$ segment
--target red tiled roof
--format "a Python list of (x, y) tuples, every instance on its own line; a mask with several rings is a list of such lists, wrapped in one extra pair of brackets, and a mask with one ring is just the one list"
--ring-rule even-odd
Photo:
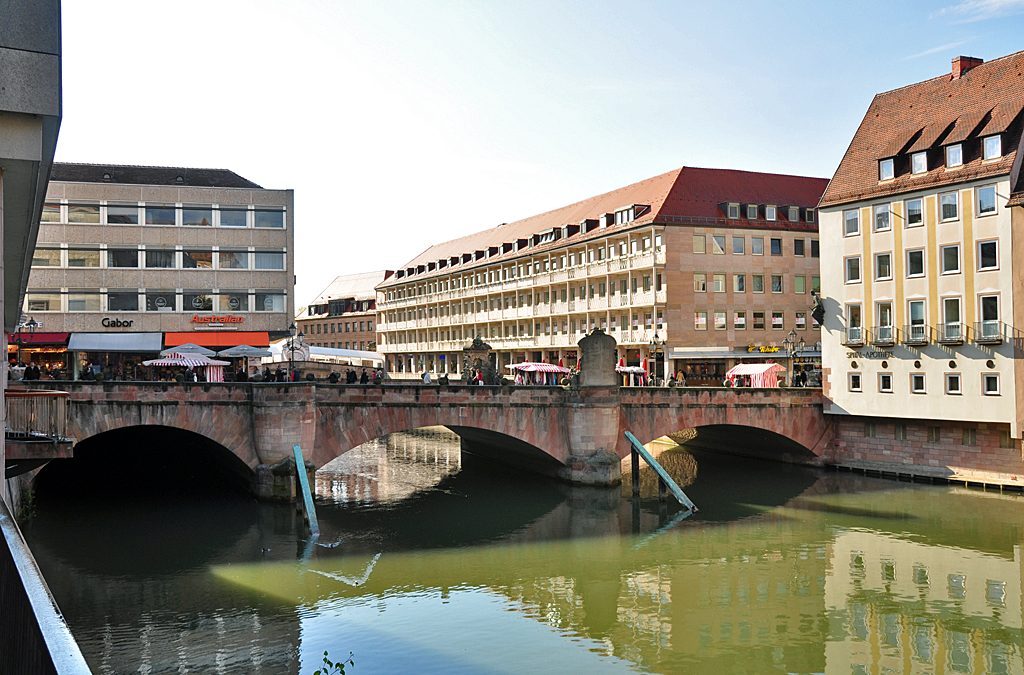
[[(973, 67), (956, 80), (949, 74), (876, 95), (868, 109), (821, 201), (821, 207), (831, 206), (928, 187), (959, 183), (980, 178), (1009, 174), (1014, 165), (1024, 119), (1020, 114), (1024, 104), (1024, 55), (1023, 51)], [(897, 161), (897, 178), (880, 185), (878, 175), (878, 161), (891, 156), (913, 139), (906, 153), (930, 149), (928, 173), (911, 177), (908, 163)], [(1003, 132), (1003, 158), (998, 161), (981, 162), (979, 136)], [(950, 173), (940, 168), (944, 163), (940, 145), (965, 141), (963, 168)], [(914, 134), (923, 129), (922, 135), (913, 141)]]
[[(753, 224), (744, 218), (733, 222), (726, 221), (720, 205), (725, 202), (768, 204), (814, 208), (828, 183), (827, 179), (762, 173), (734, 170), (683, 167), (649, 179), (551, 211), (432, 246), (398, 269), (408, 269), (516, 241), (567, 224), (576, 224), (585, 219), (597, 219), (602, 215), (633, 205), (643, 205), (651, 207), (632, 222), (574, 236), (574, 241), (583, 241), (657, 222), (684, 222), (688, 220), (701, 224), (712, 219), (722, 224), (749, 226)], [(462, 269), (493, 263), (497, 260), (533, 255), (566, 244), (559, 240), (552, 243), (533, 247), (527, 252), (515, 251), (464, 265)], [(756, 223), (757, 228), (792, 227), (781, 212), (778, 221), (770, 223), (761, 218)], [(404, 283), (409, 279), (395, 275), (380, 284), (378, 288)], [(451, 272), (450, 267), (419, 275), (417, 279)], [(803, 222), (797, 227), (808, 227)], [(810, 228), (817, 230), (816, 222)]]

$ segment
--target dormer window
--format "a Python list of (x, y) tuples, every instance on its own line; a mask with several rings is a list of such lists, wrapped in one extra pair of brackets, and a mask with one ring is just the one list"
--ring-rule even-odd
[(805, 221), (808, 223), (815, 223), (815, 208), (805, 208)]
[(890, 158), (879, 161), (879, 180), (884, 181), (894, 179), (894, 160)]
[(630, 222), (634, 219), (634, 211), (632, 207), (621, 210), (615, 212), (615, 224), (624, 224)]
[(555, 233), (553, 229), (544, 233), (541, 233), (539, 243), (542, 244), (553, 242), (555, 239)]
[(749, 220), (756, 220), (758, 217), (758, 206), (755, 204), (748, 204), (746, 208), (746, 218)]
[(953, 168), (961, 166), (963, 165), (962, 144), (955, 144), (946, 147), (946, 168)]
[(913, 154), (911, 158), (911, 170), (914, 175), (926, 173), (928, 169), (927, 164), (927, 152), (919, 152)]
[(775, 221), (777, 217), (777, 209), (775, 205), (766, 205), (765, 210), (765, 219), (768, 221)]
[(727, 203), (727, 217), (730, 219), (738, 219), (740, 214), (739, 203)]
[(983, 140), (983, 160), (990, 160), (1000, 158), (1002, 154), (1001, 149), (1001, 135), (987, 136)]
[(793, 206), (789, 206), (788, 211), (787, 220), (791, 222), (799, 222), (799, 207)]

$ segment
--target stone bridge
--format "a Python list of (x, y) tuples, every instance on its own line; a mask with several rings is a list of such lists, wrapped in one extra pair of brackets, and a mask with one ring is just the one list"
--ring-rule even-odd
[(462, 438), (463, 449), (494, 460), (581, 484), (613, 484), (621, 480), (618, 459), (630, 454), (623, 432), (629, 430), (642, 442), (687, 429), (692, 441), (747, 454), (770, 454), (788, 461), (819, 463), (832, 444), (831, 425), (823, 414), (820, 389), (635, 388), (589, 387), (584, 388), (399, 384), (369, 385), (335, 385), (315, 383), (271, 383), (33, 382), (32, 387), (70, 391), (72, 400), (69, 434), (80, 442), (106, 432), (141, 425), (154, 425), (184, 429), (216, 442), (239, 459), (238, 470), (248, 474), (257, 495), (267, 496), (269, 467), (291, 456), (292, 444), (297, 442), (316, 469), (358, 445), (391, 433), (437, 425), (446, 426)]

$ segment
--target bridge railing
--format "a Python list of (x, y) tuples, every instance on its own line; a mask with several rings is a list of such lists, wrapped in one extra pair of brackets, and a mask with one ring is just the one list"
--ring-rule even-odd
[(4, 391), (5, 419), (5, 438), (22, 440), (43, 439), (60, 441), (67, 438), (70, 403), (70, 393), (65, 391), (35, 390), (9, 390)]

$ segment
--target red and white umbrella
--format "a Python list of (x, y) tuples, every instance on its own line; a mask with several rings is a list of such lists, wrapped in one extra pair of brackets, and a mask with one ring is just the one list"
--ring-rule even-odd
[(563, 360), (562, 358), (559, 358), (558, 365), (560, 367), (564, 367)]

